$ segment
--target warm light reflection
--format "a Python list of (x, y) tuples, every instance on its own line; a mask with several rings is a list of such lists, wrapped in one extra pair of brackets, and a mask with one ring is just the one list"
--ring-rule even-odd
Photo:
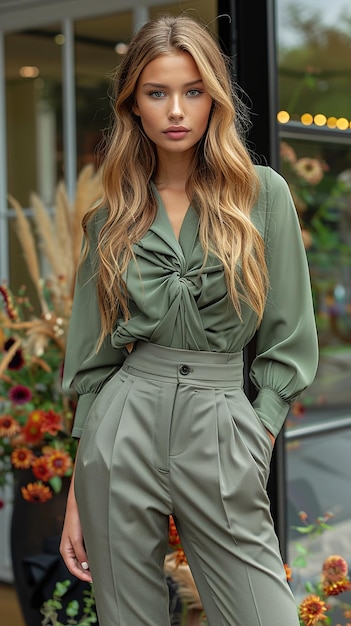
[(289, 112), (282, 110), (277, 113), (277, 120), (282, 124), (286, 124), (292, 121), (300, 121), (303, 125), (308, 126), (314, 124), (320, 127), (327, 125), (328, 128), (332, 129), (347, 130), (351, 129), (351, 121), (344, 117), (340, 118), (336, 118), (335, 116), (331, 116), (327, 118), (324, 114), (319, 113), (314, 116), (309, 113), (304, 113), (300, 118), (297, 114), (293, 114), (290, 116)]
[(305, 125), (311, 125), (313, 122), (313, 117), (311, 114), (307, 113), (306, 113), (301, 116), (301, 123)]
[(336, 128), (337, 118), (332, 116), (327, 119), (327, 125), (328, 127), (333, 129)]
[(55, 36), (54, 40), (57, 45), (63, 45), (65, 42), (65, 36), (61, 33), (60, 33)]
[(341, 130), (345, 130), (349, 128), (349, 121), (345, 118), (339, 118), (336, 123), (337, 128)]
[(318, 126), (323, 126), (326, 124), (327, 120), (326, 116), (322, 114), (316, 114), (314, 118), (314, 123)]
[(39, 71), (38, 67), (34, 66), (23, 66), (19, 69), (19, 73), (21, 77), (28, 78), (35, 78), (39, 75)]
[(277, 115), (277, 119), (280, 123), (285, 124), (289, 122), (290, 118), (290, 116), (288, 112), (286, 111), (279, 111)]
[(115, 47), (115, 52), (120, 55), (125, 55), (128, 49), (128, 45), (122, 42), (118, 43), (117, 43)]

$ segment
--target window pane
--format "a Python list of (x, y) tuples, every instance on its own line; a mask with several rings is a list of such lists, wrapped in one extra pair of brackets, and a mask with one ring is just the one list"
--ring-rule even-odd
[(116, 51), (116, 45), (121, 44), (125, 45), (129, 42), (133, 29), (133, 12), (128, 12), (98, 18), (76, 21), (75, 26), (76, 94), (77, 146), (78, 154), (77, 163), (78, 171), (87, 163), (98, 165), (97, 156), (97, 147), (103, 138), (103, 130), (107, 128), (109, 124), (111, 111), (108, 93), (112, 73), (123, 56)]
[[(30, 193), (36, 191), (49, 206), (53, 203), (55, 189), (58, 179), (62, 177), (62, 117), (61, 52), (59, 35), (60, 31), (56, 24), (47, 27), (30, 31), (8, 34), (5, 39), (8, 157), (8, 191), (25, 207), (30, 205)], [(23, 265), (17, 237), (13, 236), (11, 228), (9, 241), (10, 251), (10, 284), (15, 291), (25, 279)]]
[(314, 116), (318, 114), (337, 119), (344, 118), (350, 122), (351, 52), (351, 8), (349, 0), (335, 0), (331, 3), (327, 0), (310, 0), (306, 3), (297, 3), (291, 0), (277, 0), (278, 31), (279, 43), (279, 65), (280, 107), (289, 113), (292, 119), (299, 120), (306, 111)]

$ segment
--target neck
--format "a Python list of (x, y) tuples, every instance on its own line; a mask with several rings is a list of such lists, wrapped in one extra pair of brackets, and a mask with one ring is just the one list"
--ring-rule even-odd
[(156, 186), (160, 188), (166, 188), (185, 189), (186, 183), (188, 179), (192, 157), (192, 154), (184, 153), (172, 154), (164, 158), (162, 154), (158, 154), (157, 171), (156, 169), (155, 182)]

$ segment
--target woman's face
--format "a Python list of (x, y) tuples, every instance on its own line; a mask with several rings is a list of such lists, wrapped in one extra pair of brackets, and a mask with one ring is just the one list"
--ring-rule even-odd
[(144, 132), (155, 145), (159, 154), (184, 153), (193, 149), (206, 132), (212, 103), (212, 99), (206, 91), (199, 71), (191, 55), (186, 52), (176, 51), (168, 54), (161, 55), (147, 64), (141, 73), (138, 81), (135, 96), (134, 114), (140, 117), (141, 122)]

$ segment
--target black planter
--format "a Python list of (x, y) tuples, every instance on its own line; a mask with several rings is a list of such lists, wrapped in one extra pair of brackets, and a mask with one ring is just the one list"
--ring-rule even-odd
[[(14, 581), (18, 599), (26, 626), (41, 626), (42, 616), (39, 609), (43, 601), (50, 597), (56, 582), (70, 577), (58, 552), (59, 537), (61, 533), (69, 484), (69, 479), (64, 479), (61, 492), (45, 503), (33, 503), (25, 501), (21, 493), (21, 487), (34, 479), (30, 471), (21, 471), (19, 480), (15, 484), (12, 520), (11, 525), (11, 551)], [(55, 573), (57, 569), (57, 578)]]

